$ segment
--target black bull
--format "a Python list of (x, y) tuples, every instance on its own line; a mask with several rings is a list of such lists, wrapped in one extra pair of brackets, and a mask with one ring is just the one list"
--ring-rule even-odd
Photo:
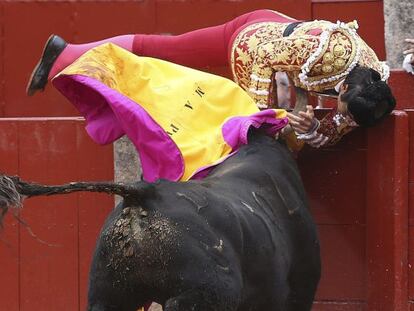
[(320, 276), (320, 263), (319, 244), (315, 226), (308, 210), (305, 192), (295, 163), (283, 145), (268, 137), (253, 132), (249, 144), (241, 148), (239, 152), (214, 169), (210, 175), (201, 181), (177, 182), (162, 181), (152, 184), (141, 182), (126, 185), (106, 183), (73, 183), (61, 186), (45, 186), (24, 182), (15, 177), (3, 176), (0, 191), (0, 206), (5, 212), (9, 206), (20, 204), (21, 196), (49, 195), (77, 191), (94, 191), (120, 194), (125, 199), (110, 214), (104, 225), (97, 244), (90, 273), (88, 311), (133, 311), (148, 302), (155, 301), (163, 305), (164, 311), (199, 311), (310, 310)]

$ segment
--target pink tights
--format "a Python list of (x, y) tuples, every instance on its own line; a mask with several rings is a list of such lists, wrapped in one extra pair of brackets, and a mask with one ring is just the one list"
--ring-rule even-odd
[(55, 62), (49, 74), (49, 79), (53, 77), (58, 73), (69, 65), (73, 62), (83, 54), (89, 50), (97, 46), (107, 43), (113, 43), (127, 50), (132, 51), (134, 35), (122, 35), (120, 36), (114, 37), (99, 41), (83, 44), (68, 44), (59, 56)]
[(240, 16), (224, 24), (197, 30), (174, 36), (162, 35), (145, 35), (141, 34), (131, 35), (123, 35), (114, 37), (99, 41), (83, 44), (69, 44), (62, 52), (55, 62), (48, 77), (52, 77), (69, 65), (87, 51), (95, 47), (105, 43), (113, 43), (137, 55), (157, 58), (194, 68), (201, 68), (209, 66), (222, 66), (227, 65), (230, 44), (241, 29), (251, 24), (264, 21), (272, 21), (282, 23), (290, 23), (295, 21), (295, 20), (270, 10), (257, 10)]

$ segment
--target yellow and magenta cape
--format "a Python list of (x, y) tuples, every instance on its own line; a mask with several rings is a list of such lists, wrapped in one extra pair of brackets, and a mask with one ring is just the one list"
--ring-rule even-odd
[(134, 144), (140, 156), (144, 179), (148, 181), (154, 181), (161, 178), (177, 181), (204, 176), (208, 168), (220, 162), (233, 153), (243, 144), (247, 144), (247, 133), (250, 127), (263, 128), (271, 135), (275, 134), (288, 123), (285, 110), (269, 110), (259, 111), (254, 102), (238, 85), (228, 79), (153, 58), (137, 56), (113, 44), (105, 44), (87, 52), (53, 79), (54, 86), (69, 99), (86, 119), (88, 133), (97, 143), (104, 144), (110, 143), (126, 134)]

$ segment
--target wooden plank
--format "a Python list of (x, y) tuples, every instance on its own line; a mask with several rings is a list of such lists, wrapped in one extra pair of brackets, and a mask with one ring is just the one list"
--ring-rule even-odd
[[(4, 97), (5, 76), (4, 73), (4, 40), (0, 40), (0, 117), (4, 116), (6, 103)], [(0, 26), (3, 31), (4, 28), (4, 4), (2, 1), (0, 4)]]
[[(10, 231), (7, 226), (5, 239), (10, 240), (11, 250), (17, 249), (17, 253), (10, 262), (10, 253), (0, 257), (0, 261), (8, 271), (1, 277), (8, 282), (0, 285), (1, 311), (3, 306), (8, 306), (7, 310), (79, 310), (80, 302), (84, 306), (86, 294), (86, 280), (89, 269), (90, 255), (93, 250), (96, 236), (103, 220), (113, 205), (113, 198), (102, 195), (71, 195), (42, 198), (33, 198), (26, 201), (22, 216), (36, 236), (29, 234), (28, 229), (22, 226), (20, 236), (20, 246), (18, 242), (19, 232), (15, 229), (15, 239), (10, 238)], [(22, 119), (0, 119), (0, 162), (7, 173), (19, 174), (22, 178), (48, 184), (62, 183), (77, 180), (111, 180), (113, 175), (113, 155), (112, 146), (101, 147), (92, 142), (85, 132), (83, 120), (67, 118), (36, 118)], [(82, 229), (78, 228), (78, 216), (82, 222)], [(4, 254), (3, 244), (0, 244), (0, 255)], [(21, 272), (17, 269), (20, 258)]]
[(46, 91), (33, 97), (27, 97), (25, 93), (25, 87), (30, 75), (40, 56), (45, 42), (51, 33), (57, 33), (69, 41), (74, 40), (74, 32), (72, 28), (74, 12), (72, 4), (52, 1), (3, 1), (4, 13), (3, 35), (4, 47), (4, 75), (4, 93), (5, 105), (3, 117), (24, 116), (73, 116), (78, 114), (74, 108), (52, 87), (47, 87)]
[(408, 261), (407, 249), (408, 245), (408, 145), (409, 141), (408, 132), (408, 117), (406, 113), (397, 110), (394, 115), (375, 128), (369, 131), (368, 140), (367, 172), (368, 176), (367, 191), (367, 294), (369, 310), (392, 310), (401, 311), (408, 310), (408, 273), (407, 269)]
[[(5, 221), (3, 229), (0, 229), (0, 273), (1, 277), (0, 292), (1, 309), (11, 311), (19, 311), (19, 264), (20, 260), (19, 247), (19, 231), (17, 222), (13, 219), (9, 213)], [(18, 130), (16, 125), (8, 122), (5, 122), (0, 119), (0, 165), (2, 173), (13, 175), (18, 174)]]
[[(414, 107), (414, 88), (411, 86), (414, 85), (414, 75), (410, 74), (403, 70), (399, 69), (391, 70), (391, 74), (388, 82), (396, 99), (397, 105), (396, 109), (411, 109), (412, 114)], [(411, 128), (412, 129), (414, 128), (413, 124)]]
[(357, 225), (319, 225), (318, 228), (321, 244), (322, 266), (322, 276), (316, 299), (319, 301), (333, 301), (352, 302), (365, 300), (366, 288), (364, 272), (366, 268), (365, 245), (365, 226)]
[(114, 205), (113, 199), (102, 194), (98, 195), (90, 194), (79, 194), (79, 262), (80, 263), (79, 270), (79, 277), (80, 281), (79, 288), (80, 306), (79, 310), (86, 310), (87, 298), (88, 290), (89, 272), (93, 253), (95, 248), (96, 242), (102, 226), (107, 216), (110, 212)]
[[(77, 198), (76, 193), (71, 195), (35, 198), (28, 200), (22, 215), (38, 238), (34, 238), (26, 229), (21, 228), (21, 239), (20, 243), (22, 264), (20, 281), (21, 285), (21, 311), (38, 310), (50, 311), (58, 309), (63, 311), (78, 310), (78, 221)], [(71, 122), (58, 123), (43, 121), (45, 122), (20, 122), (19, 129), (21, 134), (19, 138), (20, 155), (20, 174), (22, 178), (48, 184), (66, 182), (76, 179), (77, 165), (75, 160), (77, 151), (74, 128)]]
[[(130, 34), (150, 34), (155, 32), (156, 19), (155, 12), (155, 1), (75, 1), (73, 4), (75, 14), (72, 27), (76, 34), (75, 43), (82, 43), (100, 40), (115, 36)], [(94, 12), (93, 27), (90, 27), (91, 21), (91, 12)]]
[[(8, 271), (3, 275), (8, 282), (0, 290), (3, 305), (8, 306), (8, 310), (52, 310), (50, 309), (71, 310), (84, 309), (87, 291), (87, 276), (96, 238), (104, 219), (113, 206), (113, 198), (100, 194), (73, 194), (62, 196), (43, 198), (33, 198), (26, 201), (23, 214), (23, 218), (31, 227), (38, 238), (29, 235), (26, 228), (22, 228), (22, 242), (19, 249), (17, 228), (14, 241), (10, 236), (8, 226), (5, 237), (17, 251), (18, 256), (21, 248), (22, 273), (20, 278), (18, 267), (19, 258), (13, 257), (14, 269), (10, 265), (9, 255), (0, 257), (0, 261)], [(20, 173), (21, 177), (45, 183), (62, 183), (75, 180), (111, 180), (113, 176), (113, 154), (112, 145), (101, 147), (92, 142), (85, 132), (83, 120), (67, 118), (49, 119), (45, 118), (21, 119), (14, 118), (0, 121), (0, 152), (6, 157), (0, 157), (0, 162), (7, 173), (14, 174)], [(21, 308), (19, 309), (19, 278), (21, 282)], [(18, 154), (18, 140), (22, 144), (21, 153)], [(3, 248), (0, 243), (0, 254), (3, 254)], [(80, 220), (80, 227), (78, 231), (78, 215)], [(17, 163), (22, 163), (19, 171)], [(18, 132), (24, 136), (18, 138)]]
[[(411, 139), (409, 143), (409, 182), (414, 182), (414, 139)], [(407, 109), (404, 111), (408, 114), (409, 118), (409, 131), (410, 135), (414, 135), (414, 109)]]
[[(78, 198), (79, 210), (79, 274), (80, 282), (79, 286), (80, 310), (86, 310), (89, 270), (93, 252), (95, 247), (95, 243), (103, 223), (107, 216), (114, 206), (114, 201), (113, 197), (104, 194), (80, 193)], [(76, 129), (77, 133), (77, 147), (83, 152), (78, 154), (77, 162), (78, 164), (78, 180), (88, 180), (92, 179), (99, 181), (113, 180), (113, 157), (112, 144), (104, 147), (98, 146), (91, 142), (84, 129), (82, 124), (79, 123)]]
[[(322, 224), (365, 224), (366, 167), (365, 132), (360, 130), (348, 135), (339, 144), (332, 148), (318, 150), (314, 149), (307, 150), (299, 155), (298, 163), (308, 196), (313, 215), (317, 223)], [(339, 158), (344, 159), (339, 162)]]
[(409, 300), (414, 301), (414, 226), (409, 226), (409, 238), (408, 259), (408, 263), (409, 283)]
[(414, 226), (414, 182), (409, 182), (408, 185), (408, 195), (409, 213), (409, 222), (408, 222), (410, 226)]

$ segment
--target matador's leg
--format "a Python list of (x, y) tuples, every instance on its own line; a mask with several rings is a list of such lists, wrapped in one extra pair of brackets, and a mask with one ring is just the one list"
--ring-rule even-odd
[(244, 26), (257, 20), (269, 19), (276, 14), (268, 10), (257, 10), (240, 16), (224, 24), (188, 32), (177, 36), (136, 34), (134, 35), (123, 35), (83, 44), (68, 44), (61, 38), (55, 35), (51, 36), (45, 45), (43, 53), (39, 62), (35, 68), (28, 83), (27, 90), (28, 95), (33, 95), (36, 91), (44, 89), (48, 81), (58, 73), (72, 63), (83, 54), (94, 47), (107, 43), (112, 43), (138, 55), (159, 58), (186, 66), (197, 68), (209, 66), (220, 66), (227, 65), (228, 61), (228, 49), (229, 43), (235, 33)]
[(45, 44), (43, 52), (39, 61), (32, 73), (27, 86), (26, 91), (29, 96), (33, 95), (36, 91), (43, 90), (49, 80), (66, 67), (71, 64), (84, 53), (97, 46), (107, 43), (113, 43), (130, 51), (132, 50), (134, 35), (123, 35), (99, 41), (83, 44), (69, 44), (57, 35), (51, 35)]

